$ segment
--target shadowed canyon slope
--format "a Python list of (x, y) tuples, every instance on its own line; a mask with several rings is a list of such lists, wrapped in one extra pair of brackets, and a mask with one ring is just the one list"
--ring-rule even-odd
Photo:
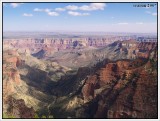
[(65, 50), (54, 51), (50, 48), (46, 46), (33, 51), (31, 48), (24, 47), (14, 43), (10, 44), (4, 44), (3, 53), (3, 112), (9, 115), (12, 115), (17, 118), (34, 118), (35, 114), (42, 118), (45, 115), (48, 119), (51, 115), (55, 118), (158, 118), (158, 113), (157, 104), (158, 100), (157, 97), (158, 89), (157, 85), (158, 81), (157, 74), (157, 61), (158, 56), (157, 51), (157, 42), (139, 42), (132, 40), (127, 41), (117, 41), (102, 47), (86, 47), (80, 44), (77, 46), (75, 42), (76, 47), (69, 48)]

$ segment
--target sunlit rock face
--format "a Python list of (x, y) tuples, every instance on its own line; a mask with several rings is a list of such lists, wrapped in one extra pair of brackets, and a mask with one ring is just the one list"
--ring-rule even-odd
[[(157, 117), (157, 113), (153, 112), (157, 110), (155, 102), (158, 98), (153, 96), (156, 91), (157, 87), (156, 88), (157, 80), (155, 80), (157, 72), (153, 65), (151, 66), (150, 62), (148, 61), (144, 63), (144, 62), (140, 60), (137, 60), (132, 63), (128, 61), (118, 61), (115, 63), (111, 63), (107, 64), (105, 68), (100, 69), (100, 71), (98, 71), (99, 75), (92, 75), (87, 79), (85, 84), (82, 89), (82, 92), (84, 101), (90, 103), (86, 108), (82, 107), (86, 110), (82, 113), (82, 116), (84, 112), (89, 110), (88, 108), (90, 108), (89, 114), (91, 110), (95, 110), (92, 114), (94, 118), (142, 118), (146, 117), (151, 118), (155, 118)], [(151, 73), (144, 69), (144, 67), (150, 69), (148, 68), (153, 68), (152, 74), (153, 72), (153, 76)], [(146, 90), (143, 89), (147, 87), (151, 89), (152, 89), (152, 91)], [(89, 106), (94, 102), (95, 107)], [(142, 65), (138, 66), (137, 65), (137, 61)], [(147, 95), (148, 99), (149, 97), (149, 100), (145, 100)], [(130, 67), (130, 64), (132, 64), (132, 67)], [(125, 65), (125, 68), (122, 67)]]

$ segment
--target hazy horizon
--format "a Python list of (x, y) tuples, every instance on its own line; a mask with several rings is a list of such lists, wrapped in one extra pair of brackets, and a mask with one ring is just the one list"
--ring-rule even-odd
[(126, 32), (128, 31), (124, 32), (126, 31), (122, 32), (118, 32), (106, 31), (72, 31), (62, 30), (58, 30), (56, 31), (3, 31), (3, 33), (26, 33), (24, 32), (33, 33), (31, 32), (38, 33), (63, 33), (61, 34), (66, 33), (73, 33), (71, 32), (78, 33), (89, 33), (87, 32), (92, 33), (116, 33), (114, 34), (119, 33), (123, 33), (138, 34), (157, 34), (157, 32)]

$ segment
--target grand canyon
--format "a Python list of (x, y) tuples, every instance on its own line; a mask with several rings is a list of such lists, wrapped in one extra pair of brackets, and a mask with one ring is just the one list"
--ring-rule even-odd
[(43, 36), (40, 35), (27, 37), (23, 35), (18, 37), (9, 35), (3, 37), (3, 114), (3, 118), (73, 118), (104, 118), (115, 119), (132, 118), (136, 119), (153, 118), (158, 118), (158, 49), (157, 36), (153, 36), (136, 34), (129, 35), (125, 34), (106, 34), (100, 35), (92, 34), (88, 35), (88, 34), (83, 35), (79, 34), (63, 35), (59, 34)]

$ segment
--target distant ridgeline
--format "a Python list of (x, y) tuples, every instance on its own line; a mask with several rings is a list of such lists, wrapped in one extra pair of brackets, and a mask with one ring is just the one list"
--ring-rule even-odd
[(157, 37), (139, 37), (138, 36), (137, 41), (142, 42), (157, 42)]
[(116, 41), (133, 40), (140, 42), (157, 42), (157, 37), (155, 36), (139, 36), (135, 35), (129, 36), (123, 36), (108, 35), (104, 36), (95, 36), (81, 37), (77, 36), (69, 37), (50, 37), (38, 38), (40, 37), (34, 38), (16, 38), (8, 39), (5, 37), (3, 38), (4, 42), (9, 41), (15, 43), (21, 41), (25, 41), (26, 43), (41, 44), (45, 44), (46, 46), (59, 45), (67, 45), (66, 48), (67, 49), (69, 45), (77, 46), (75, 45), (86, 46), (93, 46), (97, 47), (100, 46), (105, 46)]
[[(130, 40), (133, 39), (135, 40), (137, 38), (134, 36), (117, 36), (109, 35), (107, 36), (100, 36), (82, 37), (75, 37), (71, 38), (69, 37), (65, 38), (61, 37), (49, 38), (29, 38), (9, 39), (4, 39), (3, 43), (4, 45), (8, 43), (15, 47), (21, 47), (22, 45), (23, 44), (23, 47), (26, 46), (30, 47), (34, 46), (35, 48), (38, 47), (53, 47), (57, 48), (57, 50), (65, 49), (69, 49), (75, 47), (85, 47), (89, 46), (98, 47), (102, 47), (112, 43), (116, 41)], [(24, 45), (23, 43), (25, 43), (25, 45)]]

